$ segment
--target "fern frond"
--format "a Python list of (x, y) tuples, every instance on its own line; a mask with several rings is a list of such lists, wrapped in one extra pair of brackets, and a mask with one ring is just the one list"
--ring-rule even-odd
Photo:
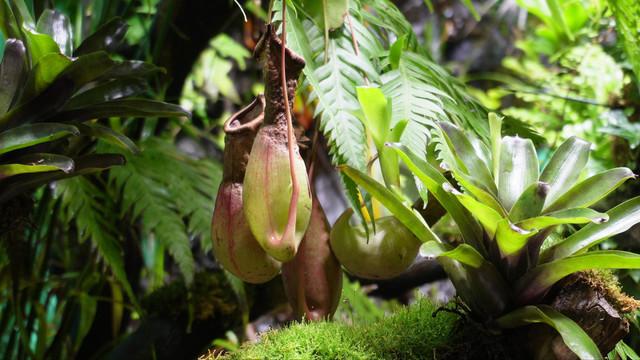
[(640, 37), (637, 35), (640, 30), (640, 3), (635, 0), (607, 0), (615, 17), (617, 28), (621, 36), (624, 50), (628, 57), (637, 80), (640, 84)]
[(137, 156), (124, 153), (127, 158), (127, 166), (115, 169), (110, 174), (113, 181), (123, 194), (122, 214), (132, 211), (131, 221), (141, 217), (144, 231), (155, 234), (155, 238), (163, 243), (178, 265), (187, 283), (192, 282), (194, 271), (194, 262), (190, 244), (190, 235), (200, 236), (205, 249), (210, 248), (210, 221), (213, 210), (215, 190), (220, 182), (221, 169), (207, 160), (196, 162), (179, 153), (172, 144), (155, 138), (151, 138), (139, 146), (145, 150)]
[(79, 238), (83, 241), (90, 239), (98, 249), (100, 254), (109, 265), (114, 275), (123, 286), (128, 296), (135, 302), (135, 296), (127, 279), (123, 254), (117, 229), (107, 220), (118, 218), (114, 210), (115, 206), (104, 188), (100, 188), (86, 177), (80, 176), (58, 181), (55, 192), (62, 200), (61, 210), (65, 212), (67, 219), (74, 219), (79, 233)]

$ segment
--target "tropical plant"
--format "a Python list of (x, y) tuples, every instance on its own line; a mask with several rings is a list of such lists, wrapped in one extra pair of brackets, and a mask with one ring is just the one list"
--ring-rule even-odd
[[(578, 325), (542, 301), (555, 283), (574, 272), (597, 268), (640, 268), (640, 255), (616, 250), (587, 251), (608, 237), (621, 233), (640, 221), (640, 196), (629, 200), (604, 213), (587, 208), (607, 195), (627, 180), (636, 176), (627, 168), (615, 168), (578, 181), (589, 157), (589, 143), (574, 137), (565, 141), (553, 155), (546, 167), (540, 173), (535, 149), (531, 140), (512, 136), (501, 137), (500, 119), (494, 114), (490, 114), (491, 140), (488, 146), (451, 124), (440, 121), (432, 130), (439, 158), (435, 165), (418, 156), (405, 146), (397, 143), (386, 145), (394, 149), (407, 166), (446, 209), (458, 225), (464, 241), (458, 246), (442, 242), (418, 215), (391, 191), (365, 174), (347, 165), (341, 167), (342, 171), (356, 181), (380, 201), (424, 242), (420, 250), (421, 256), (438, 259), (455, 286), (459, 297), (470, 310), (471, 316), (495, 329), (513, 328), (540, 321), (557, 329), (568, 347), (581, 358), (602, 358), (599, 349)], [(559, 224), (588, 224), (568, 237), (550, 236)], [(455, 178), (456, 182), (450, 183), (437, 168), (437, 164)]]

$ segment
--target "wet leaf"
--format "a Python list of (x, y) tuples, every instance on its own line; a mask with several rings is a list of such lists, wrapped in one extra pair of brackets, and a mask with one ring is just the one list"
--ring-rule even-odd
[(0, 154), (18, 149), (27, 147), (41, 143), (52, 141), (70, 135), (79, 135), (78, 129), (73, 125), (53, 123), (44, 123), (40, 124), (26, 125), (13, 128), (4, 132), (0, 133)]

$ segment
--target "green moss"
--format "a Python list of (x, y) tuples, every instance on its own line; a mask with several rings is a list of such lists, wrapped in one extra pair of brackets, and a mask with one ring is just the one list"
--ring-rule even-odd
[(450, 345), (455, 337), (456, 322), (459, 316), (448, 312), (439, 312), (436, 318), (432, 316), (438, 306), (425, 297), (417, 300), (414, 305), (402, 308), (378, 322), (367, 326), (357, 325), (351, 326), (343, 322), (320, 322), (303, 324), (295, 323), (282, 330), (274, 330), (262, 335), (262, 342), (257, 344), (247, 343), (239, 350), (221, 359), (237, 359), (407, 359), (433, 359), (435, 353), (453, 354), (455, 346)]

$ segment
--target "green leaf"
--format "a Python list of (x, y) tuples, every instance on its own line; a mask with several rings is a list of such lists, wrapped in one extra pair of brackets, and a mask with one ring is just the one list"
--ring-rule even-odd
[(522, 228), (528, 230), (536, 229), (540, 230), (546, 227), (561, 224), (582, 224), (590, 222), (597, 224), (603, 223), (609, 220), (609, 216), (607, 215), (588, 208), (571, 208), (548, 213), (543, 216), (531, 218), (518, 222), (517, 225)]
[(52, 121), (84, 121), (98, 118), (117, 117), (178, 117), (185, 116), (190, 117), (191, 114), (186, 110), (178, 105), (151, 100), (135, 99), (119, 99), (98, 104), (90, 105), (86, 107), (64, 111), (57, 114)]
[(84, 107), (88, 105), (91, 105), (129, 97), (141, 94), (149, 90), (149, 86), (145, 80), (138, 78), (123, 78), (110, 81), (92, 88), (71, 98), (69, 102), (65, 105), (65, 109), (72, 109)]
[(320, 29), (329, 31), (341, 27), (344, 21), (344, 17), (347, 13), (348, 9), (348, 0), (320, 0), (318, 1), (305, 1), (304, 4), (313, 18), (316, 24)]
[(26, 45), (31, 56), (31, 64), (36, 65), (40, 60), (43, 56), (50, 54), (57, 54), (61, 52), (57, 44), (51, 36), (43, 34), (39, 34), (32, 30), (26, 29), (22, 32), (26, 35)]
[(489, 193), (487, 189), (476, 179), (469, 175), (463, 173), (459, 173), (452, 170), (453, 175), (463, 188), (471, 194), (479, 201), (485, 205), (490, 207), (497, 212), (503, 217), (508, 217), (505, 211), (495, 197)]
[(116, 79), (126, 77), (142, 77), (159, 72), (166, 73), (166, 70), (147, 62), (131, 60), (126, 61), (117, 61), (112, 68), (107, 71), (102, 73), (95, 78), (95, 80)]
[(496, 227), (495, 240), (498, 245), (502, 257), (508, 258), (508, 263), (512, 263), (510, 260), (514, 259), (521, 254), (522, 251), (526, 248), (529, 238), (537, 233), (538, 230), (528, 231), (511, 223), (509, 219), (505, 218), (498, 222)]
[[(322, 51), (324, 38), (319, 29), (310, 21), (301, 22), (297, 17), (290, 17), (289, 22), (291, 24), (287, 39), (288, 45), (305, 59), (306, 65), (304, 72), (306, 80), (313, 88), (309, 101), (318, 100), (314, 116), (320, 116), (320, 128), (329, 142), (334, 164), (347, 164), (361, 171), (365, 171), (366, 167), (365, 153), (367, 154), (365, 129), (360, 120), (350, 112), (359, 108), (355, 92), (355, 86), (364, 84), (364, 80), (355, 64), (362, 63), (365, 59), (355, 57), (351, 45), (343, 32), (338, 33), (339, 39), (330, 41), (330, 55), (326, 64), (323, 60), (324, 56), (318, 54)], [(364, 223), (357, 186), (349, 177), (341, 175), (350, 204), (360, 219)], [(340, 49), (338, 54), (336, 49)]]
[(370, 194), (378, 200), (424, 243), (431, 240), (440, 242), (439, 238), (432, 231), (421, 216), (417, 215), (412, 209), (400, 200), (387, 188), (364, 173), (347, 165), (339, 166), (339, 170), (343, 172), (366, 190)]
[(77, 335), (76, 333), (75, 340), (74, 349), (78, 350), (82, 344), (82, 342), (88, 333), (94, 321), (97, 309), (97, 300), (86, 292), (80, 292), (79, 297), (80, 308)]
[(517, 281), (515, 288), (519, 303), (523, 304), (535, 302), (541, 300), (555, 283), (566, 276), (579, 271), (594, 269), (601, 269), (605, 268), (614, 269), (636, 269), (640, 268), (640, 255), (618, 250), (604, 250), (602, 251), (593, 251), (582, 254), (574, 255), (562, 258), (536, 266)]
[(520, 196), (515, 202), (509, 214), (509, 218), (514, 224), (522, 220), (532, 218), (538, 216), (542, 211), (549, 188), (549, 184), (542, 182), (535, 182), (524, 190)]
[(476, 21), (480, 21), (481, 19), (480, 15), (477, 13), (471, 0), (462, 0), (462, 1), (467, 7), (473, 16)]
[(0, 179), (21, 174), (45, 172), (61, 170), (66, 173), (69, 173), (73, 171), (75, 166), (74, 161), (70, 158), (64, 156), (53, 154), (43, 154), (40, 153), (23, 156), (15, 160), (19, 163), (5, 164), (0, 164)]
[(0, 133), (0, 154), (18, 149), (27, 147), (41, 143), (52, 141), (70, 135), (79, 135), (79, 130), (73, 125), (53, 123), (44, 123), (42, 124), (25, 125), (13, 128), (4, 132)]
[(605, 197), (628, 179), (636, 177), (630, 169), (622, 167), (608, 170), (592, 176), (582, 181), (574, 186), (545, 209), (545, 213), (572, 207), (585, 207), (595, 203)]
[(494, 324), (500, 328), (507, 329), (520, 327), (534, 323), (544, 323), (554, 328), (561, 336), (564, 342), (570, 350), (576, 354), (578, 358), (585, 359), (603, 359), (598, 348), (588, 335), (583, 331), (579, 325), (550, 306), (544, 305), (530, 306), (532, 305), (519, 308), (495, 320)]
[(395, 41), (390, 48), (389, 53), (389, 62), (393, 69), (397, 69), (399, 67), (400, 61), (406, 38), (407, 34), (404, 34)]
[(553, 261), (583, 251), (611, 236), (627, 231), (630, 227), (640, 222), (640, 197), (635, 197), (613, 208), (606, 212), (609, 218), (607, 222), (599, 224), (589, 224), (562, 241), (544, 250), (541, 255), (540, 261), (541, 263)]
[(546, 0), (546, 2), (551, 14), (551, 16), (555, 25), (560, 27), (560, 28), (568, 37), (572, 41), (575, 39), (565, 20), (564, 12), (558, 0)]
[[(637, 1), (631, 0), (608, 0), (607, 2), (615, 17), (616, 27), (624, 49), (632, 66), (633, 72), (635, 73), (636, 79), (640, 79), (640, 40), (637, 35), (640, 19), (640, 5)], [(640, 80), (637, 85), (640, 86)]]
[(17, 22), (12, 10), (9, 5), (7, 1), (2, 1), (0, 4), (0, 29), (5, 39), (16, 39), (24, 42), (24, 39), (20, 30), (21, 26)]
[(24, 45), (21, 41), (14, 39), (8, 39), (5, 43), (4, 53), (0, 65), (0, 118), (7, 113), (14, 99), (14, 96), (19, 87), (21, 75), (23, 71), (24, 59), (26, 50)]
[(550, 187), (545, 204), (551, 204), (570, 189), (576, 182), (587, 163), (589, 155), (589, 149), (591, 144), (574, 136), (572, 136), (560, 145), (551, 158), (549, 162), (540, 175), (540, 181), (549, 183)]
[(502, 137), (501, 133), (502, 121), (503, 117), (498, 117), (496, 113), (491, 112), (488, 117), (489, 117), (490, 132), (491, 138), (491, 148), (492, 160), (493, 168), (492, 168), (496, 186), (499, 182), (499, 175), (500, 153)]
[(516, 201), (529, 186), (538, 180), (539, 169), (537, 155), (533, 143), (530, 139), (523, 139), (518, 136), (514, 137), (507, 136), (502, 139), (501, 145), (498, 181), (498, 193), (501, 204), (509, 213)]
[[(475, 249), (471, 246), (466, 244), (461, 244), (455, 247), (448, 244), (438, 243), (433, 241), (429, 241), (421, 246), (420, 251), (421, 256), (428, 258), (437, 258), (449, 276), (459, 276), (460, 268), (450, 266), (450, 259), (458, 262), (465, 270), (468, 282), (463, 282), (459, 285), (469, 288), (464, 290), (467, 299), (463, 298), (465, 302), (471, 297), (474, 305), (480, 313), (490, 318), (498, 314), (502, 314), (512, 298), (511, 293), (507, 285), (492, 263), (488, 261)], [(456, 286), (457, 291), (460, 288)]]
[[(465, 134), (457, 127), (451, 123), (439, 122), (439, 125), (450, 142), (453, 147), (454, 154), (460, 159), (464, 165), (465, 169), (460, 169), (465, 173), (469, 174), (481, 181), (493, 195), (498, 194), (493, 178), (487, 166), (488, 166), (477, 154), (475, 149)], [(455, 168), (456, 164), (447, 164)]]
[(427, 259), (433, 259), (441, 256), (448, 257), (475, 269), (479, 268), (487, 261), (479, 252), (469, 245), (465, 244), (461, 244), (455, 247), (449, 244), (433, 241), (429, 241), (420, 246), (420, 255)]
[(20, 103), (23, 103), (32, 99), (43, 91), (53, 83), (54, 81), (72, 62), (69, 58), (57, 53), (49, 53), (41, 58), (32, 71), (31, 71), (24, 87), (22, 95), (20, 99)]
[(379, 159), (383, 177), (387, 187), (394, 186), (399, 189), (400, 187), (400, 182), (398, 160), (396, 153), (391, 149), (387, 148), (384, 144), (390, 137), (391, 111), (390, 101), (387, 100), (379, 88), (371, 87), (357, 87), (357, 97), (364, 113), (364, 122), (372, 137), (375, 145), (378, 151)]
[(129, 27), (125, 22), (118, 18), (115, 18), (100, 27), (83, 41), (73, 53), (73, 56), (77, 57), (82, 55), (86, 55), (95, 52), (104, 51), (110, 54), (114, 52), (122, 42)]
[(80, 131), (81, 134), (87, 136), (91, 136), (104, 139), (111, 143), (124, 149), (130, 151), (134, 154), (138, 154), (138, 148), (129, 138), (122, 134), (114, 130), (97, 124), (91, 123), (87, 125), (80, 123), (76, 125)]
[(489, 206), (482, 203), (476, 200), (471, 196), (460, 193), (447, 182), (442, 184), (443, 189), (455, 195), (462, 205), (474, 215), (477, 217), (490, 238), (493, 238), (496, 231), (497, 225), (503, 218), (499, 213)]
[(59, 180), (87, 174), (118, 166), (125, 165), (125, 158), (119, 154), (92, 154), (73, 158), (75, 165), (74, 171), (67, 173), (60, 171), (46, 172), (42, 173), (17, 175), (3, 180), (3, 190), (0, 194), (0, 204), (25, 191), (47, 183)]
[(38, 20), (36, 27), (37, 32), (51, 36), (57, 44), (60, 51), (67, 56), (71, 56), (73, 48), (73, 38), (72, 40), (73, 32), (68, 17), (54, 10), (46, 9), (44, 11)]
[(447, 182), (446, 178), (430, 164), (419, 158), (409, 149), (404, 145), (393, 143), (386, 143), (395, 150), (408, 168), (424, 185), (435, 197), (451, 216), (456, 223), (463, 237), (464, 241), (480, 251), (484, 249), (482, 245), (482, 229), (475, 219), (458, 200), (455, 196), (442, 188), (441, 184)]

